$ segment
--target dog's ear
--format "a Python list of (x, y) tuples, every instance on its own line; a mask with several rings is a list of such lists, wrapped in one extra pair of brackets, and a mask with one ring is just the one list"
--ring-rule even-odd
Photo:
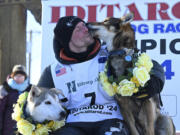
[(131, 22), (131, 20), (132, 22), (134, 18), (134, 14), (131, 12), (127, 14), (120, 18), (122, 22), (122, 24), (126, 24)]
[(34, 85), (33, 84), (30, 92), (31, 92), (32, 97), (36, 97), (40, 96), (41, 92), (41, 89)]
[(59, 94), (63, 96), (64, 97), (65, 97), (62, 91), (62, 90), (54, 88), (49, 89), (53, 91), (58, 95), (59, 95)]

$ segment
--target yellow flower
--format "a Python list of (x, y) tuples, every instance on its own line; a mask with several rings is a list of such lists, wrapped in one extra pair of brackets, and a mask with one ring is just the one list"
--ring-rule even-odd
[(53, 127), (52, 128), (54, 131), (60, 128), (65, 125), (65, 121), (63, 120), (59, 121), (54, 121)]
[(36, 129), (34, 133), (36, 134), (34, 135), (48, 135), (49, 128), (45, 125), (41, 126), (40, 128)]
[(12, 114), (12, 119), (18, 121), (21, 119), (22, 110), (21, 109), (19, 105), (20, 104), (16, 104), (15, 106), (14, 104), (14, 112)]
[(17, 103), (22, 104), (25, 102), (28, 95), (28, 92), (23, 92), (25, 93), (22, 93), (19, 97), (17, 101)]
[(138, 81), (141, 86), (144, 87), (145, 83), (150, 79), (150, 76), (146, 69), (147, 68), (142, 67), (138, 68), (137, 67), (133, 69), (133, 75)]
[(142, 67), (141, 66), (145, 67), (148, 72), (150, 72), (150, 71), (153, 66), (153, 64), (150, 57), (145, 53), (143, 53), (138, 57), (138, 61), (134, 64), (138, 67)]
[(27, 98), (28, 94), (28, 92), (23, 92), (25, 93), (22, 93), (19, 97), (17, 101), (17, 104), (13, 105), (13, 110), (14, 112), (12, 114), (12, 119), (17, 120), (15, 121), (19, 121), (21, 118), (22, 113), (23, 115), (23, 106)]
[(136, 84), (136, 87), (139, 87), (140, 85), (136, 77), (133, 76), (130, 80), (132, 82)]
[(100, 80), (103, 87), (103, 88), (109, 96), (114, 96), (115, 95), (115, 91), (113, 85), (112, 87), (111, 83), (108, 82), (108, 78), (106, 74), (104, 73), (106, 72), (100, 72), (99, 77), (100, 75)]
[(115, 92), (113, 86), (108, 82), (104, 83), (103, 84), (103, 88), (109, 96), (114, 96), (115, 94)]
[(36, 128), (37, 126), (37, 129), (42, 127), (42, 124), (37, 124)]
[(60, 128), (65, 125), (65, 121), (63, 120), (59, 121), (51, 121), (48, 123), (48, 127), (52, 129), (54, 131)]
[(22, 119), (18, 121), (17, 124), (18, 132), (24, 135), (32, 135), (32, 133), (35, 128), (35, 126), (27, 121), (23, 119)]
[(23, 106), (27, 98), (28, 94), (28, 92), (23, 92), (25, 93), (22, 93), (19, 97), (17, 101), (17, 104), (13, 105), (14, 109), (13, 110), (14, 112), (12, 114), (12, 119), (17, 120), (15, 121), (19, 121), (21, 118), (22, 113), (23, 115)]
[(106, 74), (104, 73), (106, 72), (100, 72), (99, 76), (100, 76), (101, 83), (107, 82), (108, 80), (108, 78)]
[(49, 126), (50, 128), (54, 125), (54, 121), (50, 121), (48, 124), (48, 128)]
[(133, 91), (133, 93), (137, 93), (139, 91), (138, 88), (135, 88)]
[(118, 86), (114, 81), (112, 84), (113, 88), (113, 90), (116, 94)]
[(126, 79), (123, 80), (119, 83), (119, 87), (117, 89), (117, 93), (121, 95), (122, 96), (132, 96), (135, 89), (135, 84), (133, 82), (129, 81)]

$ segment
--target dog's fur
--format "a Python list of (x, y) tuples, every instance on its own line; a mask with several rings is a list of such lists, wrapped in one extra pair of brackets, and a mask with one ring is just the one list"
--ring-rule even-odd
[(65, 110), (62, 106), (59, 100), (58, 95), (60, 94), (62, 95), (61, 91), (54, 88), (51, 89), (38, 87), (33, 85), (28, 95), (26, 108), (25, 108), (27, 115), (29, 115), (34, 121), (39, 122), (43, 122), (47, 120), (52, 120), (57, 121), (65, 119), (66, 115), (66, 111)]
[[(139, 100), (135, 99), (131, 97), (125, 97), (117, 95), (115, 95), (115, 97), (121, 109), (120, 109), (124, 119), (128, 126), (130, 130), (131, 135), (154, 135), (155, 133), (154, 126), (157, 130), (156, 131), (156, 135), (175, 135), (175, 129), (171, 118), (166, 116), (161, 115), (159, 111), (158, 105), (155, 99), (156, 97), (151, 98), (144, 101), (143, 102)], [(132, 55), (135, 47), (135, 35), (134, 31), (131, 27), (130, 23), (133, 19), (133, 13), (132, 15), (131, 13), (126, 15), (121, 18), (114, 18), (112, 17), (108, 18), (102, 22), (98, 22), (90, 23), (88, 25), (89, 29), (93, 36), (98, 38), (102, 40), (107, 43), (107, 48), (109, 52), (119, 50), (124, 50), (126, 53), (126, 55)], [(115, 78), (124, 74), (126, 74), (126, 68), (131, 66), (132, 63), (124, 61), (124, 56), (112, 55), (114, 56), (109, 57), (109, 63), (111, 70), (112, 73)], [(167, 127), (170, 126), (169, 131), (167, 131), (164, 127)], [(163, 128), (165, 130), (163, 131), (159, 131)], [(157, 122), (155, 121), (158, 120)]]

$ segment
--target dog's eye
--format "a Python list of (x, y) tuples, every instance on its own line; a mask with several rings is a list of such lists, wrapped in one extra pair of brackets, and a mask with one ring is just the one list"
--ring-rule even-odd
[(45, 104), (49, 104), (48, 105), (52, 103), (50, 101), (46, 101)]

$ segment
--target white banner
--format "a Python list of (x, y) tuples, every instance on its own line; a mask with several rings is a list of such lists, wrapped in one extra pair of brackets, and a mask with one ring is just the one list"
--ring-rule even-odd
[(179, 0), (175, 0), (171, 1), (167, 0), (159, 0), (156, 2), (153, 0), (113, 0), (114, 1), (106, 0), (42, 0), (43, 9), (42, 22), (43, 31), (42, 42), (42, 70), (48, 65), (52, 63), (55, 59), (53, 51), (53, 30), (57, 21), (60, 17), (67, 16), (71, 15), (78, 16), (84, 20), (89, 22), (100, 21), (104, 20), (108, 16), (120, 17), (129, 12), (130, 11), (134, 12), (135, 17), (132, 25), (135, 31), (136, 31), (137, 47), (143, 51), (148, 53), (151, 57), (157, 61), (163, 66), (165, 71), (166, 79), (165, 85), (162, 93), (163, 105), (162, 112), (172, 117), (176, 126), (176, 130), (180, 130), (180, 88), (178, 84), (180, 77), (180, 70), (178, 70), (180, 66), (180, 47), (180, 4)]

